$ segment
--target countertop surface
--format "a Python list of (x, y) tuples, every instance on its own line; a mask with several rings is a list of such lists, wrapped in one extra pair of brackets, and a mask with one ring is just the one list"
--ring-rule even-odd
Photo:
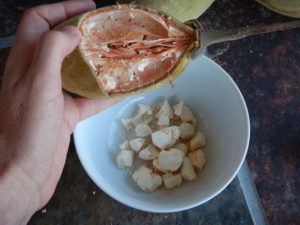
[[(258, 194), (258, 203), (262, 205), (262, 213), (269, 224), (300, 224), (299, 214), (300, 170), (300, 70), (300, 29), (293, 30), (249, 37), (238, 41), (220, 44), (208, 49), (208, 55), (224, 68), (236, 82), (244, 96), (248, 107), (251, 121), (251, 140), (246, 160), (249, 166), (254, 189)], [(166, 214), (148, 213), (139, 211), (123, 205), (114, 200), (101, 191), (90, 179), (84, 171), (76, 155), (73, 142), (71, 142), (65, 168), (54, 196), (46, 206), (32, 217), (29, 224), (106, 224), (110, 225), (123, 224), (139, 225), (146, 224), (258, 224), (253, 213), (241, 184), (241, 180), (237, 178), (219, 195), (203, 205), (182, 212)], [(225, 29), (265, 23), (268, 24), (281, 21), (289, 21), (293, 19), (272, 12), (252, 0), (217, 0), (199, 19), (206, 28)], [(45, 0), (16, 0), (12, 1), (0, 0), (0, 37), (8, 37), (14, 34), (22, 14), (26, 9), (39, 4), (54, 2)], [(9, 48), (2, 48), (0, 52), (0, 74), (3, 74), (5, 62), (9, 52)], [(99, 6), (113, 4), (114, 1), (96, 1)]]

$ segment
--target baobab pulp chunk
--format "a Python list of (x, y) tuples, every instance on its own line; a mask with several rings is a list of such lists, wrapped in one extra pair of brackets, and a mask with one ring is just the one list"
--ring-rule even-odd
[(160, 175), (153, 173), (151, 169), (144, 165), (143, 165), (133, 173), (132, 178), (133, 176), (133, 179), (142, 190), (146, 192), (151, 192), (158, 188), (162, 183), (162, 179)]
[(163, 182), (166, 188), (169, 189), (173, 188), (177, 186), (181, 185), (182, 181), (182, 176), (179, 174), (174, 175), (171, 173), (167, 173), (162, 176), (163, 180)]
[(159, 154), (158, 158), (159, 168), (163, 169), (164, 170), (172, 172), (178, 170), (182, 164), (184, 155), (181, 150), (175, 149), (171, 149), (167, 151), (166, 150), (162, 150)]
[(184, 155), (186, 155), (188, 151), (188, 148), (186, 144), (182, 143), (177, 143), (179, 144), (176, 144), (172, 147), (179, 150), (183, 152)]
[(204, 134), (201, 132), (197, 132), (194, 136), (190, 141), (189, 146), (192, 151), (197, 149), (200, 148), (204, 147), (206, 144), (206, 140)]
[(155, 132), (151, 134), (151, 136), (153, 144), (161, 149), (165, 149), (175, 144), (178, 139), (180, 135), (180, 130), (178, 126), (171, 126)]
[(117, 158), (117, 163), (118, 167), (123, 169), (126, 168), (132, 167), (134, 156), (134, 152), (130, 150), (121, 150), (118, 155)]
[(152, 130), (147, 124), (143, 123), (138, 123), (140, 124), (137, 124), (135, 128), (135, 132), (137, 137), (145, 137), (149, 136), (152, 132)]
[(159, 154), (159, 150), (157, 149), (158, 148), (152, 145), (148, 145), (146, 148), (142, 149), (139, 153), (139, 158), (140, 158), (144, 160), (152, 160), (157, 158)]
[(180, 124), (180, 137), (183, 139), (191, 139), (189, 138), (193, 137), (195, 130), (194, 126), (192, 124), (185, 122), (184, 122)]
[(191, 162), (189, 158), (185, 157), (184, 156), (183, 163), (181, 170), (181, 174), (184, 179), (191, 181), (195, 179), (196, 179), (196, 174)]
[(141, 149), (144, 145), (146, 141), (146, 139), (142, 138), (136, 138), (134, 139), (130, 141), (129, 140), (129, 145), (131, 149), (137, 152), (141, 150)]
[(196, 169), (200, 171), (203, 167), (206, 161), (205, 156), (205, 155), (201, 149), (198, 149), (198, 150), (190, 152), (188, 155), (188, 157), (190, 160), (192, 164)]

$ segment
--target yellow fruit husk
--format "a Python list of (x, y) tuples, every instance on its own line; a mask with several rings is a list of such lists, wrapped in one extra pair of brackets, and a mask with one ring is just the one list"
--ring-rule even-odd
[(269, 9), (278, 13), (281, 14), (292, 17), (299, 18), (300, 18), (300, 0), (255, 0), (260, 3)]
[[(83, 56), (78, 46), (77, 46), (74, 51), (65, 58), (62, 64), (61, 74), (62, 76), (62, 84), (64, 89), (75, 94), (85, 97), (94, 98), (102, 98), (106, 96), (101, 90), (99, 86), (94, 77), (91, 69), (85, 61)], [(73, 18), (62, 23), (55, 27), (55, 29), (60, 29), (65, 26), (71, 25), (72, 26), (78, 27), (81, 19), (84, 15), (82, 15)]]
[[(147, 91), (153, 90), (171, 82), (179, 76), (187, 65), (191, 58), (190, 53), (194, 48), (198, 47), (199, 41), (195, 40), (195, 41), (181, 57), (178, 63), (171, 72), (161, 79), (141, 88), (137, 87), (135, 90), (127, 92), (119, 93), (107, 94), (99, 85), (97, 81), (94, 73), (91, 67), (85, 58), (81, 48), (78, 45), (73, 52), (64, 59), (61, 72), (62, 74), (62, 78), (63, 88), (68, 91), (79, 95), (85, 97), (93, 98), (97, 98), (118, 97), (127, 96), (140, 93)], [(110, 6), (93, 11), (71, 19), (57, 26), (55, 29), (59, 29), (70, 24), (79, 28), (81, 22), (86, 16), (111, 7), (119, 8), (120, 6)], [(180, 26), (186, 26), (188, 25), (180, 24)], [(179, 23), (176, 19), (172, 19), (178, 23)], [(142, 9), (142, 7), (136, 7)], [(157, 11), (156, 9), (151, 11)], [(129, 7), (133, 7), (133, 6), (127, 6)], [(122, 6), (123, 7), (128, 7), (126, 6)]]
[(205, 12), (214, 1), (215, 0), (118, 0), (117, 2), (121, 4), (127, 4), (134, 3), (135, 5), (139, 5), (148, 8), (152, 8), (160, 10), (164, 12), (182, 22), (198, 18), (201, 15)]

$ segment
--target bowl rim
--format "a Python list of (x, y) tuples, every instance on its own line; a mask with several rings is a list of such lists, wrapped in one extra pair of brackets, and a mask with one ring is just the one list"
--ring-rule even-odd
[(136, 206), (125, 201), (117, 196), (113, 195), (115, 194), (109, 190), (105, 189), (101, 183), (93, 178), (88, 169), (77, 146), (78, 146), (78, 127), (77, 125), (73, 133), (74, 138), (74, 142), (77, 155), (82, 166), (89, 177), (102, 191), (115, 200), (129, 207), (142, 211), (154, 213), (171, 213), (178, 212), (190, 209), (203, 204), (207, 202), (212, 199), (223, 191), (232, 181), (236, 176), (245, 160), (249, 145), (250, 139), (250, 121), (248, 109), (242, 93), (233, 79), (223, 68), (214, 61), (206, 56), (201, 56), (201, 60), (203, 60), (217, 68), (223, 74), (225, 79), (230, 83), (236, 92), (238, 97), (245, 112), (246, 122), (246, 141), (244, 145), (244, 150), (242, 158), (239, 164), (232, 175), (230, 177), (219, 189), (219, 190), (205, 197), (202, 201), (198, 201), (197, 203), (186, 204), (186, 206), (182, 206), (178, 207), (175, 205), (171, 208), (159, 210), (152, 209), (147, 206), (142, 205)]

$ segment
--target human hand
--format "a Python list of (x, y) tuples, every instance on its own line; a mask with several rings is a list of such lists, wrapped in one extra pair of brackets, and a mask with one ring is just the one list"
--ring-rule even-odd
[(75, 127), (77, 122), (107, 108), (121, 99), (97, 100), (79, 98), (74, 99), (62, 92), (61, 77), (61, 63), (65, 56), (72, 52), (80, 40), (79, 30), (70, 26), (58, 31), (49, 31), (50, 28), (60, 22), (85, 11), (96, 8), (94, 2), (90, 0), (82, 1), (77, 0), (36, 7), (26, 11), (20, 23), (16, 37), (16, 42), (9, 55), (4, 74), (4, 79), (0, 96), (0, 200), (0, 224), (26, 224), (34, 212), (44, 206), (52, 196), (63, 169), (71, 134)]

